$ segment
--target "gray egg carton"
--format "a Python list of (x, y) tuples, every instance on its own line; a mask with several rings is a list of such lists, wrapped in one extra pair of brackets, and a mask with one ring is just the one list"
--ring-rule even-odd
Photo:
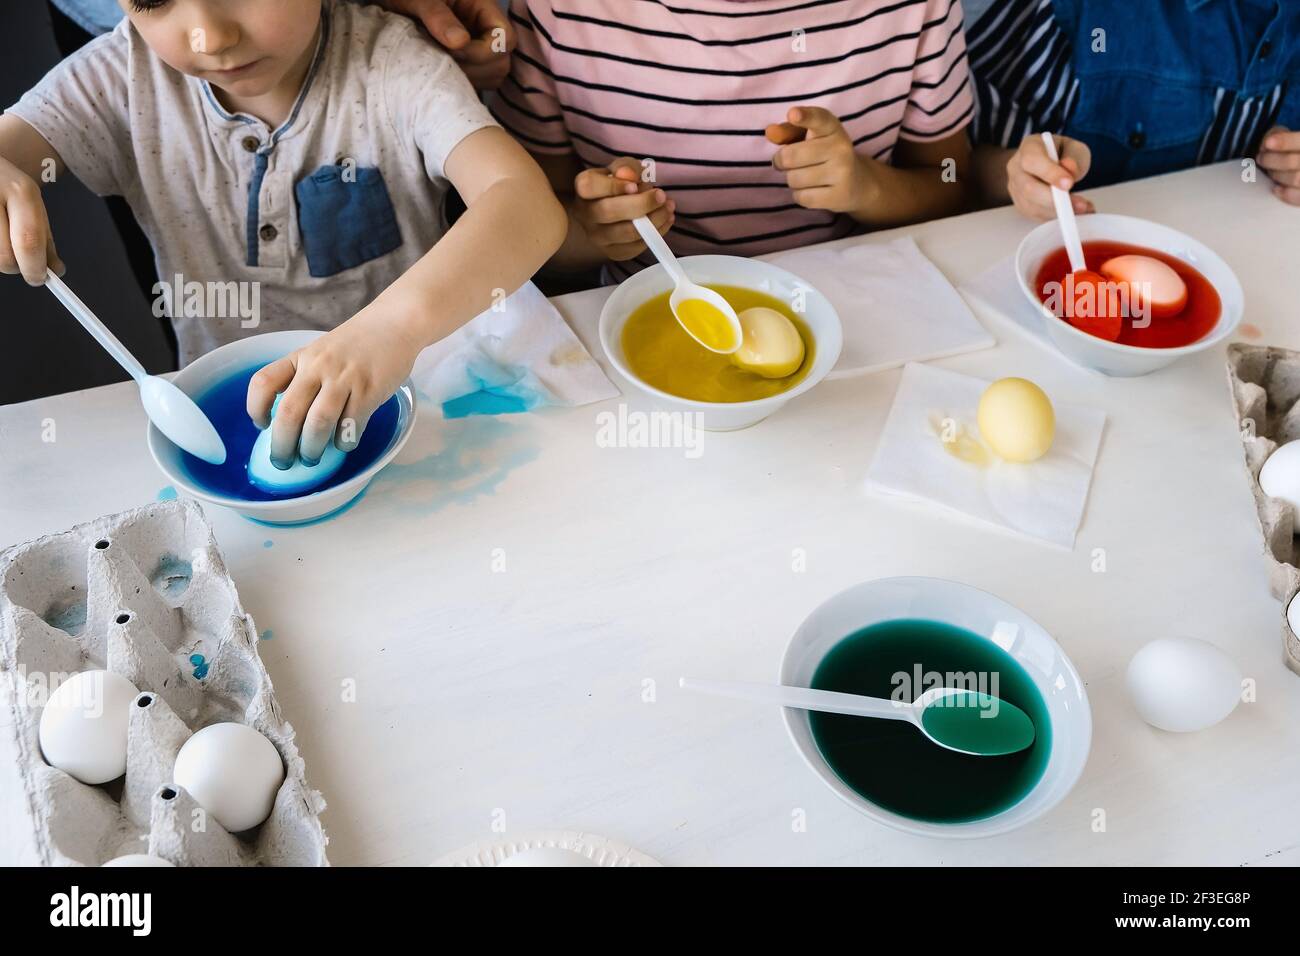
[(1278, 446), (1300, 438), (1300, 352), (1274, 347), (1233, 344), (1228, 347), (1228, 376), (1243, 445), (1245, 459), (1270, 568), (1270, 592), (1282, 602), (1283, 658), (1290, 669), (1300, 674), (1300, 640), (1287, 623), (1286, 609), (1300, 589), (1300, 546), (1296, 534), (1300, 530), (1295, 509), (1290, 503), (1265, 495), (1259, 484), (1259, 474), (1264, 463)]
[[(292, 728), (282, 717), (266, 670), (258, 655), (256, 625), (243, 608), (203, 512), (194, 501), (174, 499), (101, 519), (0, 552), (0, 671), (6, 672), (18, 760), (39, 856), (46, 865), (98, 865), (122, 854), (149, 853), (181, 866), (234, 865), (326, 865), (326, 838), (319, 817), (325, 801), (308, 786)], [(176, 753), (194, 731), (221, 720), (243, 722), (265, 735), (280, 753), (287, 773), (268, 820), (247, 833), (232, 835), (171, 780)], [(111, 783), (92, 787), (45, 763), (37, 739), (41, 709), (49, 692), (70, 674), (89, 669), (107, 669), (127, 677), (140, 692), (130, 707), (126, 775)], [(190, 663), (193, 655), (202, 655), (207, 668)]]

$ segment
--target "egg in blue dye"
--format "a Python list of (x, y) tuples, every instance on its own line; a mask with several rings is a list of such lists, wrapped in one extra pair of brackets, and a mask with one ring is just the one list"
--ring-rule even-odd
[[(305, 489), (300, 485), (282, 490), (268, 490), (250, 480), (249, 463), (260, 433), (246, 412), (247, 383), (261, 366), (253, 366), (222, 380), (196, 398), (196, 402), (214, 424), (228, 451), (226, 463), (214, 465), (186, 453), (182, 454), (183, 465), (190, 478), (210, 493), (250, 501), (282, 500), (325, 489), (345, 482), (368, 468), (387, 451), (396, 436), (400, 408), (397, 398), (392, 397), (373, 413), (355, 450), (348, 453), (338, 452), (342, 459), (336, 471), (317, 484)], [(292, 474), (293, 469), (279, 474)]]

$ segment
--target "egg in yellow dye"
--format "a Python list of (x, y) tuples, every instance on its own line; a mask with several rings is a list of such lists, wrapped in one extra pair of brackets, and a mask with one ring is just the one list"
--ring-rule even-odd
[(1039, 386), (1025, 379), (1012, 377), (995, 381), (984, 392), (978, 405), (977, 420), (980, 433), (995, 454), (1007, 461), (1022, 463), (1039, 459), (1051, 448), (1055, 433), (1055, 417), (1051, 401)]
[(794, 373), (803, 363), (805, 349), (803, 340), (794, 324), (782, 313), (769, 308), (755, 307), (740, 312), (738, 316), (742, 329), (742, 345), (730, 355), (732, 363), (745, 370), (767, 378), (784, 378)]
[(731, 403), (757, 400), (785, 392), (805, 378), (815, 360), (815, 341), (806, 323), (778, 298), (757, 290), (725, 285), (708, 285), (722, 295), (738, 314), (753, 308), (773, 309), (791, 322), (803, 344), (803, 358), (791, 374), (781, 378), (768, 378), (743, 370), (733, 363), (731, 355), (715, 353), (701, 347), (681, 326), (668, 306), (669, 292), (651, 298), (635, 309), (625, 323), (621, 335), (622, 350), (630, 370), (647, 385), (681, 398), (712, 403)]

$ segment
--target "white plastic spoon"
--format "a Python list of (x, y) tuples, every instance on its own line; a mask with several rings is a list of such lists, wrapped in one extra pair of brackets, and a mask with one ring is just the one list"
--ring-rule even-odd
[[(743, 340), (743, 333), (740, 321), (733, 307), (717, 292), (695, 283), (688, 278), (672, 251), (647, 217), (642, 216), (633, 220), (633, 224), (643, 240), (674, 281), (675, 287), (669, 299), (669, 307), (685, 331), (703, 347), (718, 354), (732, 354), (740, 348)], [(687, 305), (688, 313), (684, 319), (682, 304), (698, 300), (705, 305), (695, 317), (690, 314), (691, 306)]]
[[(1076, 219), (1073, 211), (1071, 198), (1069, 193), (1052, 184), (1050, 187), (1058, 221), (1061, 230), (1072, 272), (1087, 271)], [(1053, 136), (1050, 132), (1043, 132), (1042, 136), (1048, 156), (1054, 162), (1059, 164), (1060, 160)]]
[(220, 436), (208, 418), (192, 399), (167, 379), (148, 374), (142, 365), (60, 278), (48, 271), (45, 286), (129, 374), (138, 385), (144, 410), (152, 423), (170, 440), (184, 450), (205, 461), (218, 465), (226, 461), (226, 449)]
[(999, 756), (1027, 749), (1035, 739), (1035, 728), (1028, 715), (1015, 705), (991, 696), (962, 689), (936, 688), (927, 691), (910, 703), (822, 690), (745, 682), (705, 680), (682, 677), (679, 684), (683, 689), (719, 696), (812, 711), (907, 721), (915, 725), (931, 742), (950, 750), (974, 756)]

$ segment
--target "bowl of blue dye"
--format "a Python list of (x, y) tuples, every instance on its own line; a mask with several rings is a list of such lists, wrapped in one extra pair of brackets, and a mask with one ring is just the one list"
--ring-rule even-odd
[(990, 694), (1023, 709), (1035, 723), (1035, 744), (1016, 754), (986, 758), (953, 752), (930, 743), (911, 723), (782, 709), (787, 731), (805, 762), (838, 797), (877, 822), (915, 835), (950, 838), (986, 837), (1014, 830), (1047, 813), (1064, 798), (1082, 774), (1090, 749), (1092, 720), (1084, 684), (1068, 656), (1044, 628), (1006, 601), (967, 585), (937, 578), (901, 577), (864, 582), (835, 595), (813, 611), (792, 637), (781, 664), (780, 681), (784, 684), (911, 701), (932, 686), (957, 686)]
[(306, 345), (324, 333), (319, 331), (282, 331), (252, 336), (223, 346), (203, 356), (176, 374), (173, 382), (195, 400), (213, 422), (226, 445), (228, 459), (221, 465), (212, 465), (182, 451), (150, 423), (147, 437), (149, 449), (160, 469), (177, 489), (203, 501), (227, 507), (252, 520), (273, 525), (295, 525), (313, 522), (340, 512), (358, 499), (375, 475), (397, 455), (412, 431), (416, 410), (415, 392), (409, 380), (370, 417), (357, 448), (347, 454), (340, 469), (319, 485), (304, 492), (275, 493), (256, 486), (249, 478), (247, 465), (259, 431), (245, 412), (248, 382), (258, 369)]

